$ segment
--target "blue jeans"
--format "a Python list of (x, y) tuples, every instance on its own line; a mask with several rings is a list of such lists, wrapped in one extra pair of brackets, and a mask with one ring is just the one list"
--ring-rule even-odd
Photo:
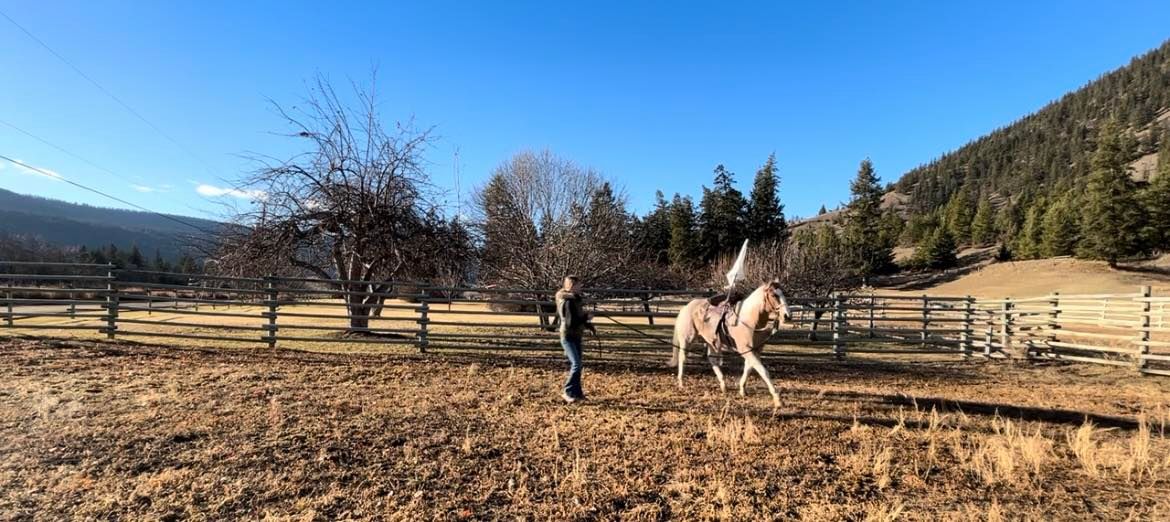
[(582, 341), (579, 337), (575, 339), (562, 337), (561, 341), (564, 351), (569, 363), (569, 374), (564, 386), (564, 393), (572, 398), (581, 399), (585, 398), (582, 388), (581, 380), (583, 364)]

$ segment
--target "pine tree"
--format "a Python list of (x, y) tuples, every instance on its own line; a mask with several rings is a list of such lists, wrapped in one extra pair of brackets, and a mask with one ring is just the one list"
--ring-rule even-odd
[(726, 170), (723, 165), (718, 165), (714, 170), (714, 185), (711, 189), (703, 188), (703, 197), (700, 203), (699, 227), (700, 227), (699, 241), (703, 261), (708, 262), (712, 261), (725, 252), (738, 248), (746, 236), (745, 226), (747, 203), (741, 192), (734, 188), (734, 174)]
[(1043, 223), (1046, 207), (1041, 200), (1036, 200), (1028, 210), (1021, 230), (1016, 239), (1014, 251), (1015, 257), (1022, 259), (1036, 259), (1041, 257), (1043, 253), (1043, 238), (1044, 234)]
[(883, 194), (879, 178), (873, 168), (872, 162), (867, 158), (861, 162), (857, 175), (850, 185), (852, 197), (846, 211), (845, 239), (858, 261), (858, 274), (866, 283), (871, 276), (887, 272), (893, 265), (892, 244), (885, 243), (881, 234), (881, 200)]
[(1115, 124), (1111, 122), (1103, 126), (1099, 134), (1097, 149), (1092, 158), (1092, 170), (1087, 183), (1082, 219), (1082, 242), (1077, 254), (1083, 257), (1107, 260), (1112, 267), (1120, 260), (1139, 252), (1141, 245), (1140, 236), (1142, 225), (1140, 208), (1137, 204), (1137, 188), (1128, 171), (1127, 141), (1123, 139)]
[(957, 263), (957, 245), (948, 227), (939, 226), (927, 241), (916, 250), (913, 261), (915, 265), (925, 268), (940, 270), (955, 267)]
[(1073, 197), (1073, 193), (1070, 192), (1049, 207), (1043, 216), (1043, 236), (1041, 252), (1045, 256), (1064, 256), (1074, 254), (1080, 238), (1080, 228), (1079, 217)]
[(660, 190), (655, 193), (655, 208), (636, 223), (635, 237), (648, 260), (658, 265), (669, 265), (670, 237), (671, 203), (665, 199), (663, 194)]
[(136, 244), (133, 244), (127, 259), (127, 263), (131, 268), (140, 269), (146, 267), (146, 262), (144, 257)]
[(199, 267), (197, 262), (190, 254), (184, 253), (179, 260), (176, 267), (179, 273), (188, 274), (195, 274), (200, 272)]
[(949, 201), (945, 210), (945, 218), (946, 225), (955, 241), (961, 244), (970, 242), (972, 221), (974, 212), (972, 208), (970, 191), (965, 184), (962, 189), (953, 195)]
[(1147, 215), (1146, 222), (1143, 232), (1143, 237), (1149, 247), (1164, 252), (1170, 251), (1170, 129), (1166, 129), (1160, 139), (1158, 161), (1156, 174), (1149, 185), (1144, 191), (1142, 198)]
[(901, 237), (905, 227), (905, 222), (897, 212), (893, 208), (889, 208), (882, 215), (880, 231), (881, 239), (883, 244), (896, 245)]
[(756, 243), (773, 240), (782, 241), (786, 239), (788, 232), (782, 205), (777, 193), (779, 182), (774, 152), (768, 158), (765, 163), (756, 173), (747, 209), (746, 223), (748, 236)]
[(693, 202), (690, 197), (682, 197), (676, 193), (670, 205), (670, 213), (669, 228), (670, 232), (669, 255), (670, 263), (674, 266), (680, 268), (686, 268), (694, 266), (699, 261), (698, 256), (699, 247), (697, 239), (696, 220)]
[(996, 238), (995, 215), (992, 205), (988, 199), (982, 199), (973, 217), (971, 225), (971, 242), (976, 245), (981, 246), (989, 245), (994, 242)]
[(827, 210), (824, 204), (822, 204), (819, 209), (817, 215), (823, 215), (827, 213)]
[(150, 269), (162, 272), (169, 272), (173, 269), (170, 264), (166, 259), (162, 257), (161, 252), (156, 248), (154, 259)]

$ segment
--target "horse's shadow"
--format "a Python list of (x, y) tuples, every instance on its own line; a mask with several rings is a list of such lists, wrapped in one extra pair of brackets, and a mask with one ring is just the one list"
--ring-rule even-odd
[[(927, 429), (931, 421), (894, 413), (894, 407), (901, 409), (910, 408), (918, 412), (935, 411), (940, 415), (951, 413), (982, 416), (993, 416), (1019, 421), (1078, 427), (1087, 421), (1103, 429), (1138, 430), (1141, 423), (1134, 418), (1064, 409), (929, 397), (913, 397), (900, 394), (876, 394), (846, 391), (838, 392), (800, 388), (784, 387), (780, 396), (790, 398), (794, 394), (805, 396), (812, 400), (848, 400), (852, 402), (866, 402), (888, 406), (892, 416), (834, 414), (807, 407), (803, 410), (789, 401), (778, 409), (745, 404), (737, 411), (778, 420), (812, 420), (893, 428), (900, 425), (910, 429)], [(602, 407), (609, 409), (658, 413), (683, 413), (696, 411), (694, 404), (665, 405), (659, 404), (646, 404), (618, 399), (597, 399), (587, 403), (587, 407)], [(711, 414), (721, 415), (729, 412), (728, 401), (719, 406), (699, 407)], [(736, 397), (729, 401), (745, 401), (750, 400)]]

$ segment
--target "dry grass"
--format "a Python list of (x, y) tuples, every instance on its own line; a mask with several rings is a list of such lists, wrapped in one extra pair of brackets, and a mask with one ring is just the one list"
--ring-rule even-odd
[(785, 401), (777, 412), (755, 381), (746, 398), (720, 393), (709, 371), (693, 371), (681, 393), (666, 369), (632, 363), (589, 366), (585, 382), (592, 401), (569, 407), (558, 402), (561, 366), (526, 359), (181, 348), (68, 341), (0, 341), (0, 519), (198, 519), (269, 518), (281, 520), (382, 519), (555, 519), (559, 520), (768, 519), (855, 520), (1164, 519), (1170, 515), (1170, 442), (1166, 438), (1170, 384), (1160, 379), (1136, 379), (1124, 370), (1059, 365), (1029, 366), (1006, 363), (784, 362), (773, 367)]

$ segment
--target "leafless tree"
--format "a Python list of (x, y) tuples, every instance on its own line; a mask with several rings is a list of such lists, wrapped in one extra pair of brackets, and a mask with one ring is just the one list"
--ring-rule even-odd
[(624, 202), (596, 172), (544, 151), (539, 153), (522, 152), (500, 165), (475, 196), (477, 227), (483, 241), (482, 280), (491, 284), (525, 288), (556, 288), (565, 274), (577, 274), (592, 286), (617, 286), (628, 283), (636, 276), (631, 268), (636, 252), (630, 226), (630, 216), (625, 212)]
[(849, 250), (834, 227), (826, 225), (818, 227), (814, 230), (801, 230), (790, 239), (784, 257), (784, 269), (780, 279), (784, 289), (789, 295), (813, 300), (814, 309), (810, 338), (816, 340), (817, 327), (824, 313), (823, 309), (830, 305), (833, 294), (857, 288), (860, 282), (856, 275), (856, 265)]
[(236, 226), (226, 227), (214, 262), (222, 268), (248, 271), (293, 268), (331, 283), (345, 295), (352, 329), (368, 329), (370, 316), (383, 300), (374, 294), (391, 289), (385, 281), (407, 276), (426, 258), (441, 256), (442, 252), (418, 247), (435, 247), (436, 215), (428, 201), (429, 186), (424, 155), (431, 140), (430, 129), (417, 130), (411, 122), (386, 126), (379, 116), (373, 91), (354, 86), (355, 105), (344, 104), (328, 81), (319, 77), (302, 103), (289, 109), (273, 104), (292, 130), (290, 137), (304, 141), (307, 150), (286, 160), (258, 156), (261, 167), (242, 182), (240, 189), (254, 195), (256, 205), (235, 217)]

